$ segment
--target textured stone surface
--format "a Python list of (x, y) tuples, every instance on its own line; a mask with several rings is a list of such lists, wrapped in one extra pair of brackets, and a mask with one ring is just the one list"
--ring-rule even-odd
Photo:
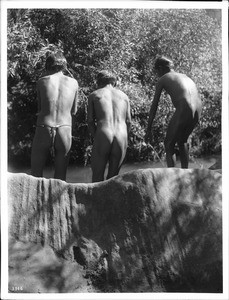
[[(92, 290), (107, 292), (209, 292), (222, 292), (222, 243), (221, 174), (213, 171), (202, 169), (144, 169), (123, 174), (104, 182), (91, 184), (70, 184), (54, 179), (35, 178), (25, 174), (8, 174), (9, 228), (10, 238), (25, 243), (35, 243), (52, 249), (56, 256), (72, 263), (80, 277), (88, 279)], [(63, 280), (62, 286), (66, 286), (67, 277), (60, 276), (59, 280)], [(73, 292), (74, 288), (69, 285), (69, 292)], [(80, 278), (78, 286), (82, 283)]]
[(23, 293), (65, 293), (72, 292), (76, 293), (83, 292), (96, 292), (89, 280), (85, 278), (86, 271), (76, 262), (69, 261), (57, 256), (51, 247), (47, 245), (43, 246), (39, 243), (23, 242), (10, 239), (9, 244), (9, 291)]

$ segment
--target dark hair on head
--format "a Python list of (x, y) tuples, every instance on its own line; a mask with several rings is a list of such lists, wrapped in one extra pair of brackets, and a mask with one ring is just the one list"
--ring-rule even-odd
[(45, 66), (46, 70), (50, 71), (54, 71), (57, 72), (65, 70), (67, 67), (67, 63), (66, 59), (62, 53), (63, 52), (59, 51), (57, 52), (52, 52), (48, 53), (46, 60)]
[(167, 68), (170, 70), (171, 69), (174, 67), (172, 60), (171, 60), (168, 58), (164, 56), (159, 56), (155, 61), (155, 62), (154, 66), (157, 71), (160, 67)]
[(109, 72), (110, 71), (103, 70), (99, 72), (97, 76), (97, 82), (98, 86), (103, 86), (109, 84), (113, 84), (111, 85), (116, 86), (117, 80), (116, 76)]

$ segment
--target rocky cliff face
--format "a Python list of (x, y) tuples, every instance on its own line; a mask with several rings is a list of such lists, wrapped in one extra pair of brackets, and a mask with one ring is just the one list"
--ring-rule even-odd
[[(54, 277), (59, 279), (54, 291), (69, 292), (82, 291), (83, 278), (91, 288), (86, 291), (115, 292), (222, 292), (222, 221), (221, 198), (221, 174), (209, 170), (155, 169), (144, 169), (123, 174), (104, 182), (91, 184), (69, 184), (59, 180), (51, 179), (37, 178), (24, 174), (8, 174), (8, 181), (9, 225), (10, 251), (15, 246), (15, 241), (25, 244), (31, 243), (45, 249), (49, 247), (58, 260), (58, 264), (70, 264), (72, 272), (79, 275), (76, 280), (70, 286), (65, 284), (69, 279), (56, 272)], [(18, 275), (14, 273), (14, 277), (9, 280), (14, 285)], [(9, 259), (12, 268), (13, 254), (10, 252)], [(47, 286), (41, 291), (49, 291)]]

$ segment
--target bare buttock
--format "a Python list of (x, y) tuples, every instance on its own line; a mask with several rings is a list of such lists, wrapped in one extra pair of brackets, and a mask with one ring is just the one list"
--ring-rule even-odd
[[(48, 144), (51, 149), (51, 153), (53, 157), (55, 153), (56, 140), (56, 136), (58, 132), (61, 137), (62, 135), (64, 140), (65, 139), (68, 134), (70, 139), (71, 137), (71, 127), (73, 126), (65, 124), (53, 126), (48, 125), (44, 124), (41, 124), (36, 126), (38, 129), (42, 129), (42, 128), (48, 133), (49, 137), (47, 140), (47, 146)], [(38, 131), (38, 139), (42, 140), (44, 144), (45, 141), (45, 138), (44, 133)], [(68, 131), (67, 133), (65, 129), (63, 133), (59, 132), (59, 130), (62, 128), (68, 128), (70, 129), (69, 133)], [(40, 135), (40, 139), (39, 137)]]

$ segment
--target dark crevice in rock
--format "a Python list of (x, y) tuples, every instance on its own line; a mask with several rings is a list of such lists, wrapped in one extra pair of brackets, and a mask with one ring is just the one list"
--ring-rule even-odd
[(83, 266), (86, 266), (87, 265), (86, 260), (80, 248), (81, 247), (75, 246), (73, 246), (73, 250), (74, 260), (79, 264)]

